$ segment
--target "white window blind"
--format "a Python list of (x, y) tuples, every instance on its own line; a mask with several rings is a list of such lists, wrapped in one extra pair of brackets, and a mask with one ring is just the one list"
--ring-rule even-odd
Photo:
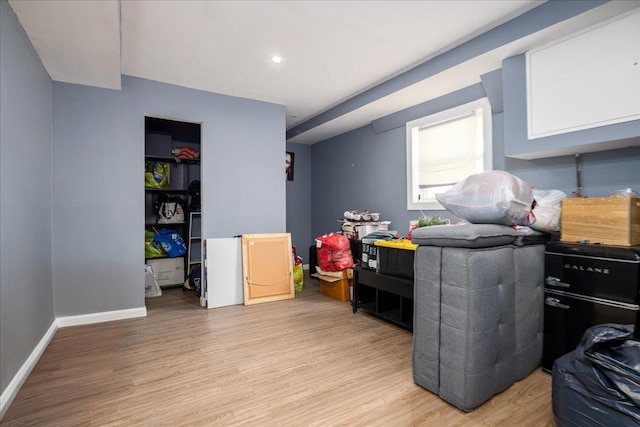
[(443, 209), (436, 201), (436, 195), (446, 191), (452, 186), (469, 175), (491, 169), (491, 144), (490, 107), (485, 99), (416, 120), (407, 124), (408, 209), (418, 209), (422, 207), (434, 209)]
[(418, 149), (419, 163), (418, 184), (420, 189), (427, 189), (425, 196), (434, 197), (428, 189), (452, 185), (469, 175), (482, 171), (483, 145), (482, 109), (477, 109), (471, 113), (445, 121), (418, 128)]

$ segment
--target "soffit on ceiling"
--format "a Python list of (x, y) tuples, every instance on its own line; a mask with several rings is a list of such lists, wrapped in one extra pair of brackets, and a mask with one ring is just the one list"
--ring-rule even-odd
[[(365, 91), (542, 4), (545, 0), (377, 1), (150, 1), (116, 0), (86, 1), (66, 0), (31, 1), (10, 0), (10, 4), (20, 20), (35, 49), (53, 80), (120, 90), (121, 74), (212, 92), (281, 104), (286, 107), (288, 130)], [(395, 93), (371, 100), (361, 107), (289, 140), (302, 143), (312, 143), (357, 127), (383, 115), (426, 101), (479, 80), (479, 76), (498, 67), (506, 51), (516, 51), (527, 46), (511, 46), (444, 71), (429, 79), (400, 89)], [(602, 9), (633, 5), (638, 1), (616, 1), (597, 8)], [(269, 59), (276, 54), (283, 57), (282, 63), (276, 64)]]

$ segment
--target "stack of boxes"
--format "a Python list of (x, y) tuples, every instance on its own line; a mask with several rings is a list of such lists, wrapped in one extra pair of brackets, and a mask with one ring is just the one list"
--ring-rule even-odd
[(390, 221), (343, 221), (342, 226), (342, 234), (352, 240), (362, 240), (366, 236), (377, 231), (388, 231), (389, 227)]
[[(351, 249), (355, 261), (360, 257), (359, 264), (362, 268), (402, 277), (413, 278), (413, 257), (416, 245), (412, 245), (409, 240), (390, 241), (364, 237), (377, 232), (388, 232), (391, 221), (379, 221), (379, 213), (371, 213), (367, 211), (346, 211), (344, 220), (340, 220), (342, 234), (351, 240)], [(335, 276), (324, 275), (320, 273), (314, 275), (321, 280), (321, 292), (332, 297), (342, 301), (350, 300), (350, 288), (353, 271), (348, 269)]]
[(341, 301), (350, 301), (350, 282), (354, 262), (349, 239), (340, 233), (329, 233), (316, 238), (316, 244), (318, 264), (316, 268), (316, 272), (313, 276), (320, 279), (320, 291), (325, 294)]
[[(364, 268), (375, 270), (377, 267), (376, 263), (377, 257), (377, 249), (374, 245), (376, 239), (365, 239), (365, 237), (373, 233), (389, 231), (390, 221), (379, 221), (379, 213), (371, 213), (367, 211), (348, 211), (344, 213), (346, 219), (342, 220), (342, 234), (349, 238), (352, 242), (351, 246), (354, 259), (358, 264), (359, 257), (359, 264)], [(359, 220), (352, 220), (354, 218)]]
[(388, 232), (391, 221), (379, 221), (380, 214), (367, 211), (347, 211), (345, 214), (345, 219), (341, 220), (342, 224), (342, 234), (349, 238), (352, 242), (352, 250), (355, 260), (359, 259), (359, 264), (364, 268), (376, 270), (377, 249), (374, 245), (376, 239), (365, 239), (365, 237), (377, 232)]

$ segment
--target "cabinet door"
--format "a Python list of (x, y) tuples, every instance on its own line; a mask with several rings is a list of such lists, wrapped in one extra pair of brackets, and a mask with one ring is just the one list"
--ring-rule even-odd
[(636, 323), (639, 313), (636, 306), (629, 304), (618, 304), (614, 302), (603, 300), (597, 300), (587, 297), (574, 298), (560, 293), (545, 292), (544, 321), (543, 354), (542, 365), (544, 369), (551, 371), (555, 360), (565, 354), (575, 349), (580, 342), (584, 333), (588, 328), (599, 324), (614, 323), (626, 325)]
[(637, 10), (607, 23), (531, 51), (527, 53), (528, 138), (531, 139), (639, 119), (640, 119), (640, 12)]
[(244, 282), (244, 301), (245, 305), (285, 299), (294, 298), (294, 286), (292, 270), (292, 251), (290, 234), (285, 233), (277, 234), (252, 234), (242, 235), (243, 278)]

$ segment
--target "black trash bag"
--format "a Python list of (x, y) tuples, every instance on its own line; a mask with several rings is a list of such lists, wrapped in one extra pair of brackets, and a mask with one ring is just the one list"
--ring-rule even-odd
[(578, 347), (573, 351), (557, 359), (553, 365), (552, 378), (552, 392), (553, 410), (558, 426), (640, 426), (640, 340), (633, 337), (633, 325), (604, 324), (589, 328), (585, 333)]

